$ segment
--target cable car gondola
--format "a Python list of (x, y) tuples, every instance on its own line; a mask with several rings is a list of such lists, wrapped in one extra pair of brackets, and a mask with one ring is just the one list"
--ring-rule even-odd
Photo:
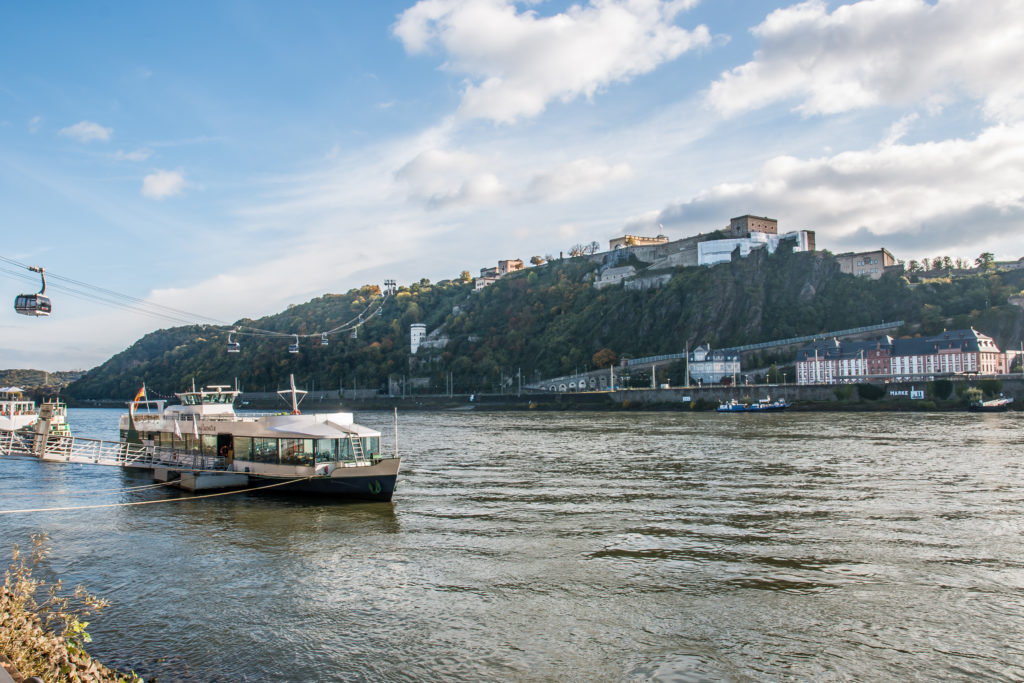
[(46, 285), (44, 271), (43, 267), (31, 266), (29, 270), (40, 274), (42, 282), (42, 289), (36, 294), (21, 294), (16, 297), (14, 307), (17, 313), (25, 315), (38, 316), (48, 316), (51, 312), (51, 303), (49, 298), (45, 296)]
[(328, 346), (329, 344), (327, 333), (322, 333), (320, 342), (321, 346)]
[(227, 343), (227, 353), (240, 353), (240, 343), (232, 340), (232, 336), (234, 332), (230, 332)]
[(288, 346), (288, 352), (291, 353), (295, 353), (295, 354), (299, 353), (299, 340), (298, 335), (294, 335), (294, 342)]

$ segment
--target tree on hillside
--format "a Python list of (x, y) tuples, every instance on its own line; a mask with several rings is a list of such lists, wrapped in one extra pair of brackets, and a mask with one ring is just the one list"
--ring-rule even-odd
[(952, 269), (953, 265), (952, 259), (948, 256), (942, 256), (942, 267), (947, 270)]
[(594, 366), (600, 368), (605, 368), (610, 366), (617, 362), (618, 358), (613, 350), (606, 348), (602, 348), (593, 355), (591, 361)]
[(538, 255), (530, 257), (530, 263), (535, 266), (543, 265), (546, 261), (545, 258)]
[(990, 252), (982, 252), (975, 261), (976, 267), (986, 270), (992, 267), (994, 260), (994, 254)]
[(907, 272), (917, 272), (922, 270), (921, 264), (916, 260), (912, 259), (907, 264)]
[(471, 273), (467, 270), (463, 270), (460, 274), (460, 280), (464, 282), (469, 282), (472, 278)]

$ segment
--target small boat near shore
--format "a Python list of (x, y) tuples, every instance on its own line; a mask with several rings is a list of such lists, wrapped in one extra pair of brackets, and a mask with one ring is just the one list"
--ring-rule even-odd
[(181, 404), (168, 406), (164, 400), (144, 400), (138, 395), (127, 413), (121, 416), (119, 426), (121, 443), (128, 447), (142, 447), (149, 456), (149, 461), (159, 479), (170, 480), (180, 477), (182, 487), (192, 491), (223, 488), (274, 488), (283, 492), (326, 496), (339, 499), (390, 501), (395, 489), (401, 458), (384, 456), (380, 450), (380, 432), (355, 423), (351, 412), (302, 414), (298, 407), (303, 391), (296, 389), (292, 377), (290, 389), (277, 392), (291, 398), (291, 413), (237, 415), (233, 406), (240, 392), (220, 384), (175, 394)]
[(972, 412), (1005, 412), (1009, 410), (1010, 406), (1014, 401), (1013, 397), (1005, 397), (1001, 396), (998, 398), (987, 401), (977, 401), (972, 403), (968, 406), (968, 410)]
[(32, 426), (38, 418), (38, 413), (34, 401), (24, 398), (24, 391), (18, 387), (10, 386), (8, 387), (0, 387), (0, 431), (17, 431)]
[(788, 408), (790, 404), (783, 399), (773, 401), (769, 397), (754, 403), (746, 403), (738, 401), (734, 399), (725, 402), (721, 402), (717, 409), (718, 412), (765, 412), (780, 411)]

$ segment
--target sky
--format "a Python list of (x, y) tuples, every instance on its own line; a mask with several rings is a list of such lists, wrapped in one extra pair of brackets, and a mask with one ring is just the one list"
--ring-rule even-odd
[[(780, 2), (765, 0), (593, 0), (582, 2), (480, 0), (232, 2), (4, 3), (0, 8), (0, 258), (43, 267), (51, 274), (52, 316), (18, 316), (10, 305), (0, 311), (0, 367), (61, 370), (93, 368), (147, 333), (179, 322), (99, 302), (84, 293), (105, 289), (107, 299), (159, 303), (196, 322), (260, 317), (316, 297), (374, 283), (451, 279), (506, 259), (548, 255), (627, 234), (685, 237), (727, 226), (731, 217), (749, 214), (776, 218), (781, 231), (815, 229), (818, 248), (835, 252), (887, 248), (902, 260), (948, 255), (972, 260), (985, 251), (1004, 261), (1024, 257), (1024, 17), (1019, 0), (888, 0)], [(0, 271), (0, 299), (38, 290), (39, 277), (6, 263)], [(76, 296), (57, 287), (68, 280), (89, 285)]]

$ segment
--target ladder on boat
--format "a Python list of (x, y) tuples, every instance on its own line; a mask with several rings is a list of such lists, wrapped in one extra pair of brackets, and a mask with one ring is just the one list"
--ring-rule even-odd
[(358, 461), (359, 460), (365, 460), (365, 456), (364, 452), (362, 448), (361, 439), (357, 436), (350, 436), (354, 458)]

